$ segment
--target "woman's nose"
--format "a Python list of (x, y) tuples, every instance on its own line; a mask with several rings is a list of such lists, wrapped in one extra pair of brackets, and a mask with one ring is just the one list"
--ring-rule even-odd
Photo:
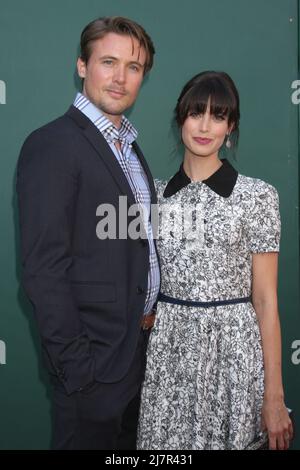
[(207, 132), (209, 130), (210, 122), (210, 115), (208, 113), (204, 113), (206, 114), (202, 115), (199, 121), (199, 126), (201, 131), (203, 132)]

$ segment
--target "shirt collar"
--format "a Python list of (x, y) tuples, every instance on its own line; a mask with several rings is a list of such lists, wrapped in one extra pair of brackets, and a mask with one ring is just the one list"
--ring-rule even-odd
[[(229, 160), (223, 158), (221, 167), (207, 179), (201, 182), (206, 185), (216, 193), (224, 198), (228, 198), (231, 194), (234, 188), (238, 176), (238, 172), (234, 168), (228, 161)], [(179, 170), (169, 181), (167, 185), (163, 194), (165, 198), (171, 197), (171, 196), (191, 183), (191, 179), (186, 175), (182, 163)]]
[(81, 93), (77, 93), (73, 105), (89, 118), (93, 123), (109, 142), (116, 140), (126, 140), (130, 144), (135, 141), (138, 135), (137, 131), (130, 122), (123, 114), (121, 122), (121, 126), (118, 130), (115, 126), (88, 98)]

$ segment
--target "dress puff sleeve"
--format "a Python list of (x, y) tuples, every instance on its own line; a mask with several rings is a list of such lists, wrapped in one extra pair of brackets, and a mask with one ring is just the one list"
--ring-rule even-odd
[(248, 241), (250, 252), (254, 253), (275, 252), (279, 252), (280, 240), (281, 225), (279, 207), (279, 198), (276, 189), (272, 186), (260, 180), (256, 180), (254, 187), (253, 197), (251, 209), (248, 215)]

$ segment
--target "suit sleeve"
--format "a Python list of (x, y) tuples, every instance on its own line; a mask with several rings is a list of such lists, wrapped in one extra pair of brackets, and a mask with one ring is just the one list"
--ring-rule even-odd
[(19, 209), (23, 274), (23, 285), (34, 307), (42, 343), (58, 376), (63, 383), (67, 393), (71, 393), (93, 381), (94, 362), (90, 350), (89, 340), (80, 319), (80, 315), (73, 296), (70, 282), (68, 278), (68, 271), (72, 263), (72, 237), (74, 220), (76, 215), (76, 205), (79, 189), (79, 173), (76, 162), (76, 150), (72, 151), (63, 139), (52, 135), (47, 131), (40, 130), (30, 136), (22, 147), (17, 170), (17, 188)]

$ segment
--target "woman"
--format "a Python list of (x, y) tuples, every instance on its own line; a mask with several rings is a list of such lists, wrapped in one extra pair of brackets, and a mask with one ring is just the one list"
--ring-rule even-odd
[(203, 72), (191, 79), (182, 90), (175, 111), (176, 119), (185, 149), (184, 160), (178, 172), (169, 182), (157, 182), (157, 188), (161, 222), (158, 243), (162, 274), (161, 292), (158, 303), (156, 321), (150, 337), (146, 373), (142, 396), (138, 443), (139, 449), (199, 449), (244, 449), (265, 430), (268, 435), (270, 449), (287, 449), (292, 435), (292, 426), (284, 401), (281, 371), (281, 350), (280, 327), (277, 306), (277, 269), (280, 233), (280, 222), (277, 192), (272, 186), (260, 180), (238, 174), (227, 160), (220, 160), (219, 153), (223, 144), (229, 148), (238, 135), (239, 117), (239, 96), (233, 81), (226, 73)]

